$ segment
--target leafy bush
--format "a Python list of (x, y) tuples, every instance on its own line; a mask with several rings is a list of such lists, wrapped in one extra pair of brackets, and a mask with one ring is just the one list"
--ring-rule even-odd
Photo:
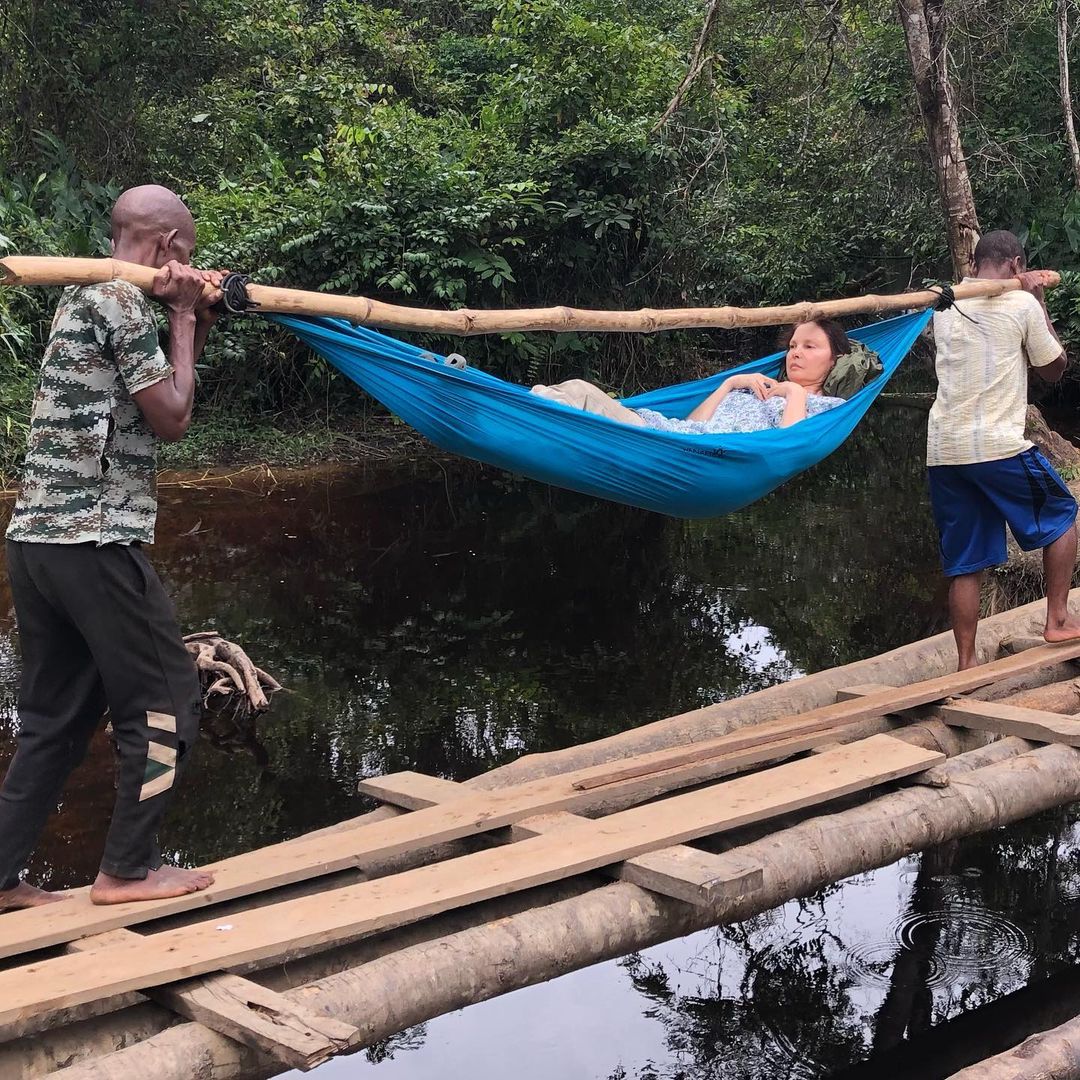
[[(128, 4), (118, 0), (9, 0), (0, 28), (0, 246), (6, 251), (87, 254), (105, 250), (105, 210), (119, 187), (153, 178), (181, 190), (198, 217), (201, 263), (243, 270), (264, 281), (429, 306), (520, 306), (556, 303), (606, 307), (768, 303), (894, 287), (947, 272), (944, 233), (900, 27), (891, 5), (875, 0), (783, 8), (747, 0), (722, 6), (704, 57), (708, 62), (673, 118), (657, 127), (684, 77), (702, 12), (665, 0), (439, 0), (423, 5), (335, 0), (193, 0)], [(954, 55), (972, 172), (984, 225), (1017, 227), (1042, 262), (1074, 261), (1080, 243), (1080, 197), (1071, 193), (1054, 100), (1052, 21), (1044, 10), (992, 2), (953, 12)], [(294, 342), (255, 321), (234, 323), (216, 336), (201, 369), (200, 407), (251, 422), (298, 424), (356, 413), (361, 397)], [(746, 340), (701, 332), (652, 339), (565, 335), (511, 335), (469, 341), (473, 361), (524, 381), (582, 372), (624, 389), (676, 379), (727, 359)], [(26, 388), (55, 298), (40, 292), (0, 296), (1, 440), (26, 421)], [(1054, 301), (1079, 341), (1080, 323), (1069, 293)]]

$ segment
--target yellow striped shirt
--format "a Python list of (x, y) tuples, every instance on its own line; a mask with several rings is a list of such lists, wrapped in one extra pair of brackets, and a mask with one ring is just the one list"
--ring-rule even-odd
[(1047, 326), (1045, 314), (1038, 300), (1026, 291), (1015, 291), (996, 297), (982, 297), (959, 301), (958, 306), (935, 314), (933, 320), (936, 353), (937, 395), (929, 415), (927, 455), (928, 466), (968, 464), (1011, 457), (1033, 446), (1024, 436), (1027, 404), (1027, 368), (1049, 365), (1064, 351)]

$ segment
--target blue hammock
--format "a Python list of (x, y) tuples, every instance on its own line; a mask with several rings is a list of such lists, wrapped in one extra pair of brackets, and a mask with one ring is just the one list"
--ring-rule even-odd
[[(722, 515), (750, 504), (833, 452), (851, 433), (911, 347), (933, 312), (923, 310), (864, 327), (850, 334), (880, 355), (885, 372), (842, 405), (785, 428), (749, 433), (692, 435), (631, 426), (553, 402), (475, 368), (456, 369), (423, 349), (342, 320), (272, 316), (398, 416), (442, 448), (553, 485), (673, 516), (695, 518)], [(709, 377), (653, 391), (623, 400), (628, 407), (645, 407), (682, 419), (732, 372), (761, 372), (775, 377), (784, 355), (779, 352)]]

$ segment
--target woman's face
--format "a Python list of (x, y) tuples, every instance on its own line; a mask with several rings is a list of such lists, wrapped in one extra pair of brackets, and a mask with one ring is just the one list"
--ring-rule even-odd
[(786, 356), (786, 370), (788, 379), (805, 387), (819, 389), (831, 370), (835, 360), (829, 340), (825, 332), (815, 323), (804, 323), (795, 327)]

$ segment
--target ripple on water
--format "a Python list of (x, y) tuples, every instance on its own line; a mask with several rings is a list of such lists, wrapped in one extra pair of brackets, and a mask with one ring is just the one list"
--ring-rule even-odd
[(972, 902), (958, 900), (941, 909), (912, 913), (894, 920), (889, 926), (885, 940), (860, 944), (847, 950), (844, 963), (847, 970), (860, 984), (881, 986), (889, 984), (896, 962), (904, 952), (916, 952), (927, 966), (921, 976), (929, 987), (940, 987), (988, 971), (1017, 969), (1031, 953), (1027, 934), (1008, 918)]
[[(894, 966), (903, 949), (894, 939), (861, 944), (848, 948), (844, 961), (844, 970), (858, 984), (865, 986), (876, 986), (887, 987), (890, 983)], [(928, 959), (927, 986), (942, 986), (947, 980), (947, 972), (937, 956), (931, 955)]]

